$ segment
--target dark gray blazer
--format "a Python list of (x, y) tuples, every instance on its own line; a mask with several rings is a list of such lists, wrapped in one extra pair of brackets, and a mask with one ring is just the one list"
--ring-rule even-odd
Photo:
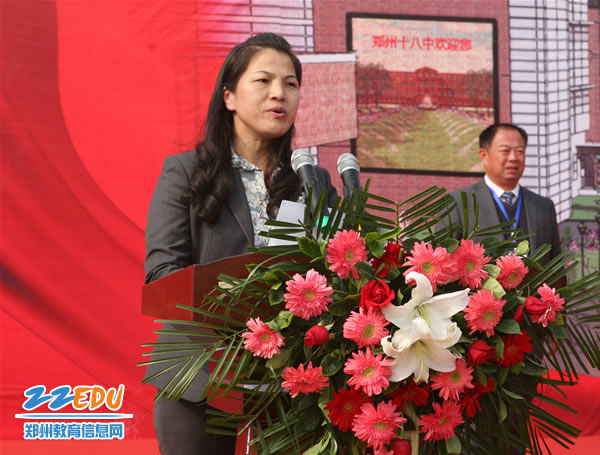
[[(524, 211), (527, 224), (527, 232), (533, 235), (529, 238), (531, 252), (543, 244), (548, 244), (552, 246), (551, 252), (542, 259), (542, 265), (552, 258), (556, 257), (561, 251), (558, 228), (554, 203), (551, 199), (536, 194), (521, 185), (524, 199), (522, 209)], [(495, 201), (486, 182), (482, 180), (463, 189), (450, 193), (457, 202), (457, 209), (452, 212), (452, 221), (460, 225), (463, 230), (463, 210), (461, 192), (467, 192), (469, 223), (468, 229), (472, 230), (475, 217), (471, 195), (475, 194), (479, 209), (479, 224), (481, 229), (496, 225), (503, 222), (498, 214)], [(482, 236), (474, 236), (473, 240), (482, 240)]]
[[(146, 232), (145, 282), (148, 283), (194, 264), (203, 264), (227, 257), (246, 253), (248, 248), (254, 246), (254, 230), (244, 188), (239, 172), (234, 168), (233, 187), (226, 204), (222, 208), (218, 219), (213, 225), (200, 221), (195, 214), (195, 206), (181, 202), (181, 195), (188, 189), (191, 178), (198, 164), (196, 152), (190, 151), (166, 157), (149, 208)], [(207, 382), (209, 372), (205, 370), (200, 372), (182, 397), (189, 401), (198, 402)], [(317, 175), (322, 187), (328, 190), (330, 206), (338, 195), (331, 183), (330, 176), (326, 170), (317, 167)], [(159, 389), (165, 386), (173, 374), (165, 373), (150, 382)], [(158, 342), (187, 341), (181, 336), (160, 334)], [(148, 366), (145, 376), (147, 378), (169, 365), (166, 363)], [(175, 327), (166, 323), (162, 328), (169, 331)], [(301, 194), (299, 188), (293, 200)], [(159, 355), (153, 355), (153, 359), (158, 359)]]

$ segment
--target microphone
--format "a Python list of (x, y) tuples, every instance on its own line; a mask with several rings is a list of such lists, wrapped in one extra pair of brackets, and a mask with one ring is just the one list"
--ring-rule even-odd
[(292, 153), (291, 160), (291, 165), (293, 170), (297, 175), (299, 179), (305, 195), (307, 195), (312, 187), (311, 208), (311, 212), (314, 216), (320, 195), (323, 191), (317, 177), (314, 160), (313, 158), (307, 149), (297, 149)]
[(343, 193), (345, 199), (351, 196), (354, 190), (361, 190), (362, 189), (359, 178), (360, 167), (358, 159), (352, 153), (345, 153), (340, 155), (337, 162), (337, 170), (343, 182)]

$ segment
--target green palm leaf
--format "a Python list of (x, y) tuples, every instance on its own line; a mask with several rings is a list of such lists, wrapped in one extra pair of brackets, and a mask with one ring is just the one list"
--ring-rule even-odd
[[(283, 299), (285, 284), (295, 273), (303, 274), (311, 268), (327, 274), (325, 243), (341, 229), (362, 230), (373, 255), (379, 257), (387, 240), (400, 240), (407, 252), (417, 240), (454, 248), (457, 226), (448, 221), (457, 203), (442, 188), (433, 187), (401, 203), (368, 193), (368, 184), (364, 191), (355, 191), (350, 198), (336, 200), (330, 212), (326, 212), (326, 194), (320, 196), (314, 216), (307, 207), (304, 218), (296, 223), (268, 221), (269, 230), (260, 234), (291, 243), (251, 250), (271, 257), (260, 263), (248, 265), (248, 275), (239, 277), (224, 273), (218, 276), (219, 284), (202, 301), (198, 307), (177, 306), (193, 313), (195, 321), (161, 321), (179, 325), (177, 330), (162, 330), (157, 333), (194, 337), (194, 341), (144, 344), (162, 356), (140, 365), (164, 364), (165, 368), (154, 376), (167, 373), (173, 377), (157, 396), (178, 399), (200, 371), (210, 364), (209, 386), (204, 392), (205, 398), (228, 397), (240, 403), (235, 413), (211, 410), (208, 422), (210, 431), (230, 434), (251, 429), (251, 443), (260, 453), (277, 455), (298, 454), (315, 455), (345, 453), (344, 448), (361, 451), (349, 433), (340, 431), (332, 425), (321, 403), (313, 396), (291, 399), (281, 386), (283, 367), (310, 361), (328, 367), (329, 395), (347, 381), (341, 362), (357, 345), (349, 340), (334, 339), (312, 350), (303, 345), (303, 335), (315, 322), (294, 320), (293, 330), (288, 329), (290, 321)], [(527, 448), (532, 455), (550, 453), (543, 435), (568, 448), (580, 432), (546, 411), (548, 406), (571, 411), (568, 406), (539, 392), (535, 386), (550, 387), (560, 392), (576, 383), (578, 369), (600, 368), (600, 315), (593, 313), (600, 308), (600, 277), (594, 274), (562, 288), (559, 294), (565, 298), (564, 323), (551, 326), (556, 343), (526, 317), (523, 323), (546, 362), (540, 366), (532, 355), (524, 364), (507, 368), (478, 370), (478, 377), (496, 378), (497, 389), (482, 396), (481, 403), (486, 409), (457, 429), (458, 439), (466, 453), (500, 453), (510, 447)], [(511, 313), (503, 319), (503, 327), (509, 327), (509, 315), (544, 283), (558, 283), (574, 265), (566, 265), (573, 259), (566, 253), (552, 259), (543, 268), (538, 265), (551, 248), (542, 246), (529, 254), (525, 261), (530, 270), (518, 293), (507, 297), (506, 309)], [(342, 331), (344, 318), (357, 304), (360, 287), (375, 275), (368, 262), (356, 264), (362, 279), (348, 283), (334, 276), (330, 280), (335, 289), (330, 313), (322, 315), (317, 321), (337, 334)], [(257, 317), (280, 330), (286, 330), (286, 360), (272, 359), (267, 363), (244, 348), (245, 320)], [(496, 257), (528, 237), (515, 230), (509, 240), (497, 240), (513, 224), (509, 222), (479, 230), (477, 203), (463, 195), (464, 225), (469, 227), (466, 237), (483, 236), (485, 249)], [(444, 441), (440, 443), (425, 442), (423, 446), (439, 454), (447, 453)], [(556, 380), (540, 376), (546, 367), (558, 370), (560, 378)], [(467, 204), (474, 204), (475, 220), (468, 220)], [(404, 269), (400, 265), (393, 276), (400, 277)], [(463, 334), (467, 333), (462, 319)]]

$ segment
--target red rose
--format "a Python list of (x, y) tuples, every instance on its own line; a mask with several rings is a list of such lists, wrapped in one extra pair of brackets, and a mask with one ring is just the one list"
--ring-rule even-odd
[(397, 439), (392, 442), (391, 449), (394, 455), (411, 455), (412, 451), (411, 442), (406, 439)]
[(368, 308), (372, 308), (379, 309), (384, 306), (390, 304), (395, 295), (394, 291), (384, 282), (378, 279), (373, 279), (361, 289), (360, 300), (359, 306), (364, 310), (362, 311), (367, 312)]
[(549, 310), (550, 306), (546, 303), (544, 303), (541, 299), (531, 296), (526, 299), (525, 308), (532, 318), (534, 322), (538, 320), (544, 316)]
[(520, 305), (517, 309), (513, 318), (517, 323), (521, 324), (523, 319), (523, 314), (525, 307), (524, 305)]
[(316, 345), (321, 345), (328, 341), (329, 337), (329, 332), (325, 327), (318, 325), (311, 327), (307, 332), (304, 339), (304, 343), (309, 347), (312, 347)]
[(371, 264), (374, 271), (376, 271), (383, 263), (383, 267), (377, 275), (380, 278), (386, 277), (390, 270), (394, 266), (399, 266), (399, 262), (402, 255), (403, 248), (401, 244), (392, 242), (388, 242), (386, 246), (385, 251), (381, 257), (382, 258), (373, 258)]
[(467, 354), (469, 361), (470, 365), (481, 365), (487, 361), (495, 358), (495, 348), (489, 345), (483, 340), (476, 340), (469, 348)]

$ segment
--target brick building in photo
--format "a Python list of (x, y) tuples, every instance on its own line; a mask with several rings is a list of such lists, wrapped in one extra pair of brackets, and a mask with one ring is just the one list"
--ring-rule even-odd
[[(357, 105), (368, 105), (375, 102), (385, 104), (393, 104), (411, 106), (417, 106), (427, 102), (432, 106), (448, 108), (471, 107), (494, 109), (492, 73), (482, 74), (442, 73), (430, 67), (422, 67), (413, 72), (403, 71), (388, 71), (386, 75), (390, 82), (377, 90), (378, 80), (371, 81), (374, 89), (370, 91), (360, 91), (360, 85), (362, 77), (360, 65), (357, 69)], [(482, 87), (478, 86), (476, 78), (484, 79), (486, 83)], [(366, 71), (365, 79), (370, 76)]]

